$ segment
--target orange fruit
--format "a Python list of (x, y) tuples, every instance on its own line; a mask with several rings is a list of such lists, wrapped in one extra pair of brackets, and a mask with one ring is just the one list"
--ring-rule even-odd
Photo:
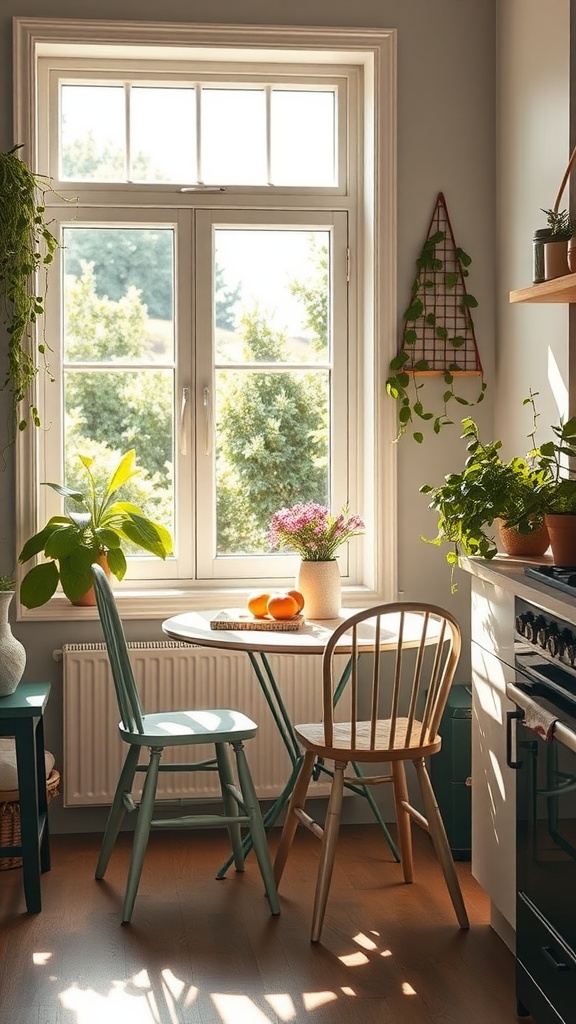
[(275, 620), (285, 620), (293, 618), (298, 613), (298, 604), (294, 597), (287, 593), (283, 592), (272, 595), (267, 602), (267, 611)]
[(302, 610), (304, 606), (304, 598), (302, 594), (296, 589), (293, 589), (286, 592), (295, 599), (297, 603), (298, 607), (298, 613)]
[(255, 591), (250, 594), (247, 601), (247, 608), (255, 618), (265, 618), (267, 614), (267, 603), (271, 596), (269, 592), (259, 591)]

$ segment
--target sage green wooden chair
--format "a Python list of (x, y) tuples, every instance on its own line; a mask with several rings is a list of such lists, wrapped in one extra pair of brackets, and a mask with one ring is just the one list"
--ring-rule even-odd
[[(126, 811), (138, 811), (121, 921), (127, 924), (131, 919), (151, 828), (202, 828), (224, 826), (228, 829), (236, 870), (245, 870), (241, 826), (249, 828), (272, 915), (278, 915), (280, 909), (261, 812), (244, 749), (244, 742), (255, 737), (258, 729), (257, 724), (239, 711), (215, 708), (145, 714), (138, 694), (122, 625), (112, 591), (102, 568), (94, 563), (92, 569), (96, 599), (112, 672), (121, 719), (119, 726), (120, 734), (128, 749), (110, 812), (95, 872), (96, 879), (103, 878)], [(165, 771), (218, 771), (222, 796), (222, 814), (189, 814), (168, 818), (154, 818), (159, 806), (168, 807), (171, 801), (156, 801), (156, 792), (159, 773)], [(162, 763), (165, 748), (206, 743), (214, 745), (216, 755), (212, 759), (185, 764)], [(136, 772), (145, 772), (145, 779), (139, 804), (133, 799), (132, 790)], [(229, 745), (234, 751), (238, 781), (236, 785), (227, 751)], [(142, 748), (149, 748), (148, 763), (139, 764)], [(172, 801), (182, 808), (183, 800)]]

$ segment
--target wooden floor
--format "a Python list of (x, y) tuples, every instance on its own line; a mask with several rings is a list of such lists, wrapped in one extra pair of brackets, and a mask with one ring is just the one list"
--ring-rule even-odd
[(104, 881), (96, 882), (93, 876), (100, 836), (52, 836), (52, 869), (42, 877), (43, 909), (37, 916), (25, 913), (20, 870), (0, 871), (0, 1021), (4, 1024), (268, 1024), (511, 1024), (515, 1023), (514, 958), (487, 924), (487, 899), (471, 877), (469, 863), (456, 864), (472, 924), (469, 932), (459, 931), (428, 836), (415, 830), (415, 884), (405, 885), (376, 825), (343, 827), (322, 944), (309, 944), (309, 925), (319, 842), (300, 829), (281, 886), (282, 915), (272, 919), (252, 854), (244, 872), (216, 882), (213, 875), (227, 853), (224, 833), (153, 833), (131, 925), (120, 926), (120, 908), (129, 853), (129, 836), (121, 837)]

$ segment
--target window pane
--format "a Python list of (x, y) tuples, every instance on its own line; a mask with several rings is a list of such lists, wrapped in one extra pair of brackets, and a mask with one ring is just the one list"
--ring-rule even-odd
[(131, 91), (130, 117), (131, 156), (130, 180), (145, 182), (196, 182), (196, 147), (195, 92), (193, 88), (167, 88), (133, 87)]
[(237, 363), (248, 359), (252, 362), (325, 363), (329, 357), (329, 330), (330, 234), (327, 230), (225, 229), (215, 230), (215, 309), (216, 363)]
[(62, 180), (95, 181), (126, 181), (125, 155), (126, 149), (125, 126), (125, 95), (123, 86), (62, 85), (60, 95), (61, 110), (60, 125), (60, 175)]
[(64, 290), (64, 352), (66, 361), (93, 362), (172, 363), (174, 356), (174, 241), (172, 228), (84, 228), (66, 227), (63, 232)]
[(271, 180), (274, 185), (293, 186), (332, 186), (336, 185), (335, 156), (335, 96), (333, 92), (282, 90), (273, 90), (271, 100)]
[(227, 184), (265, 184), (267, 180), (266, 159), (266, 107), (264, 90), (215, 89), (203, 88), (201, 92), (201, 180), (206, 183)]
[(220, 370), (216, 375), (216, 424), (217, 552), (219, 556), (237, 554), (265, 553), (270, 550), (265, 537), (272, 515), (278, 508), (313, 499), (327, 505), (329, 492), (329, 373), (319, 369), (314, 371), (255, 372), (251, 370)]
[(120, 495), (120, 500), (130, 500), (142, 506), (146, 512), (174, 532), (173, 456), (173, 372), (169, 370), (109, 371), (85, 371), (68, 369), (65, 373), (65, 450), (66, 484), (84, 490), (87, 482), (77, 453), (96, 458), (92, 469), (100, 483), (104, 481), (118, 462), (119, 456), (131, 448), (135, 448), (138, 466), (146, 471), (132, 479)]

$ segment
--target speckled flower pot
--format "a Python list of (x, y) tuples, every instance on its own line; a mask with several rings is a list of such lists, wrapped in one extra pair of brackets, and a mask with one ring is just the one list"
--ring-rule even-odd
[(21, 642), (13, 636), (8, 618), (8, 612), (10, 604), (14, 595), (14, 591), (1, 591), (0, 596), (0, 697), (8, 696), (15, 691), (22, 678), (26, 662), (26, 654), (25, 649)]
[(302, 560), (296, 578), (296, 588), (304, 598), (304, 604), (303, 613), (306, 619), (329, 619), (338, 617), (341, 609), (341, 582), (339, 566), (337, 560), (325, 561), (312, 561)]

